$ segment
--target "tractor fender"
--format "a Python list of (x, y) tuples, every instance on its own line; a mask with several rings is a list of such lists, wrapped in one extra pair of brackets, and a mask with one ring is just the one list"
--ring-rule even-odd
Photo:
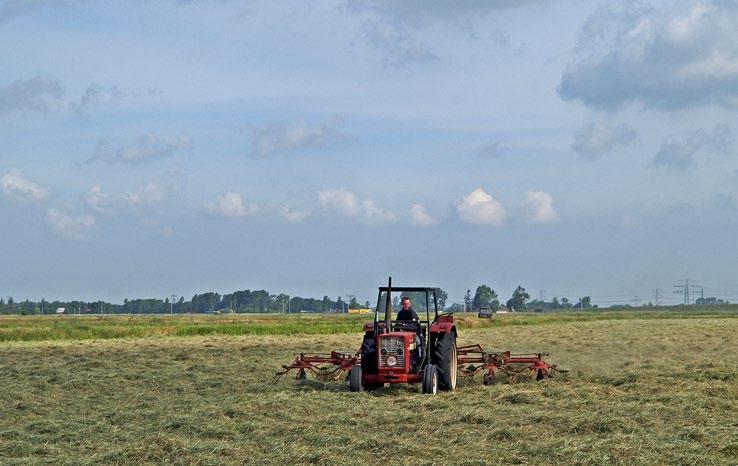
[(436, 322), (431, 325), (430, 334), (439, 334), (452, 333), (457, 334), (457, 330), (453, 322)]

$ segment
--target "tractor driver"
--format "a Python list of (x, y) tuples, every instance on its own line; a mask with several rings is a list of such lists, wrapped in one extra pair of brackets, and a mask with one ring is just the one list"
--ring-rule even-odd
[(412, 309), (411, 304), (411, 299), (407, 296), (403, 296), (401, 300), (402, 309), (398, 312), (396, 320), (401, 321), (413, 321), (418, 322), (419, 318), (416, 312)]
[[(398, 312), (396, 320), (399, 321), (405, 321), (418, 322), (419, 318), (416, 312), (411, 308), (411, 299), (407, 296), (403, 296), (401, 299), (402, 309)], [(416, 342), (415, 358), (414, 356), (415, 363), (419, 363), (422, 361), (424, 340), (421, 329), (418, 323), (417, 334), (415, 338)]]

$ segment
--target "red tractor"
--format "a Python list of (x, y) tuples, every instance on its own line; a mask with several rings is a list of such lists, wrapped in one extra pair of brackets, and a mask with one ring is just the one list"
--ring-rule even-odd
[[(438, 313), (437, 288), (419, 287), (392, 287), (391, 277), (387, 286), (379, 288), (378, 302), (373, 321), (365, 324), (363, 330), (364, 336), (359, 352), (355, 354), (333, 351), (329, 354), (309, 353), (299, 353), (290, 365), (283, 365), (283, 371), (277, 372), (277, 378), (293, 370), (297, 371), (297, 380), (305, 380), (309, 371), (323, 381), (337, 380), (348, 371), (349, 389), (354, 392), (378, 389), (386, 384), (411, 383), (421, 383), (423, 393), (429, 394), (456, 389), (458, 376), (472, 377), (479, 372), (485, 372), (484, 384), (494, 384), (496, 374), (500, 372), (513, 378), (520, 374), (533, 374), (537, 381), (552, 376), (555, 371), (566, 372), (544, 362), (542, 353), (528, 354), (512, 354), (508, 352), (488, 352), (480, 345), (457, 347), (457, 331), (452, 313)], [(392, 320), (392, 293), (398, 294), (419, 306), (418, 318), (409, 320)], [(382, 313), (385, 319), (379, 320)]]
[[(386, 383), (421, 383), (423, 393), (435, 394), (439, 390), (452, 390), (456, 389), (458, 364), (456, 340), (457, 332), (454, 322), (453, 314), (438, 314), (437, 288), (409, 287), (392, 288), (391, 278), (387, 287), (379, 287), (378, 303), (373, 321), (364, 325), (364, 336), (360, 352), (360, 361), (351, 368), (349, 375), (349, 386), (351, 391), (371, 390), (382, 386)], [(420, 305), (419, 319), (415, 320), (392, 320), (392, 292), (399, 293), (403, 298), (410, 298), (412, 302)], [(384, 320), (380, 322), (379, 315), (384, 309)], [(431, 309), (433, 309), (433, 320), (431, 320)]]

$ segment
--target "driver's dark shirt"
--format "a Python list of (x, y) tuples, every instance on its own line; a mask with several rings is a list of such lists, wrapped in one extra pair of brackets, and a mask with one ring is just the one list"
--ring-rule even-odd
[(401, 321), (415, 321), (419, 320), (419, 318), (416, 312), (411, 308), (407, 310), (402, 309), (398, 312), (396, 320)]

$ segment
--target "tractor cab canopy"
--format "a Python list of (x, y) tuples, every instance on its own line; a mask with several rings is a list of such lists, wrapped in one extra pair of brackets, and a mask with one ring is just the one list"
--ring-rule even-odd
[(394, 325), (400, 322), (396, 327), (402, 327), (402, 321), (396, 321), (398, 312), (402, 309), (402, 300), (405, 296), (411, 300), (411, 307), (417, 314), (419, 319), (418, 323), (421, 325), (429, 326), (432, 321), (436, 319), (438, 315), (437, 288), (421, 287), (379, 287), (379, 292), (377, 305), (375, 315), (375, 324), (384, 316), (387, 309), (387, 303), (390, 302), (391, 310), (391, 318)]

